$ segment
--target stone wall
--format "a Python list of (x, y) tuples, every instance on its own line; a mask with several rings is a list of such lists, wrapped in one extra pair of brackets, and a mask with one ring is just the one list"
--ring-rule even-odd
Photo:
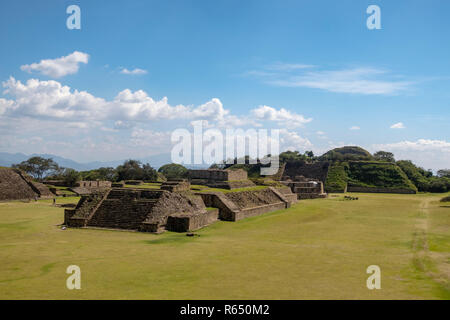
[(248, 179), (247, 172), (241, 169), (233, 170), (206, 169), (208, 170), (189, 170), (189, 175), (190, 179), (194, 179), (214, 181), (229, 181), (246, 180)]
[(295, 179), (301, 181), (290, 181), (292, 180), (284, 181), (280, 182), (289, 187), (292, 191), (294, 193), (297, 195), (298, 199), (309, 199), (324, 198), (328, 195), (324, 191), (323, 183), (321, 181), (317, 180), (310, 181), (302, 176), (296, 176)]
[(169, 216), (167, 220), (166, 226), (166, 230), (177, 232), (184, 232), (197, 230), (203, 227), (213, 223), (217, 221), (219, 217), (219, 209), (212, 209), (205, 212), (197, 213), (189, 215), (190, 214), (177, 214)]
[(189, 178), (192, 184), (204, 185), (208, 186), (212, 188), (231, 189), (250, 187), (255, 186), (255, 185), (252, 181), (248, 180), (247, 173), (244, 169), (229, 170), (209, 169), (205, 170), (189, 170)]
[(286, 163), (283, 174), (282, 181), (289, 178), (293, 180), (297, 176), (303, 176), (310, 179), (316, 179), (325, 183), (328, 174), (329, 162), (324, 162), (306, 163), (299, 161), (291, 161)]
[(189, 191), (190, 189), (190, 182), (186, 181), (178, 181), (170, 180), (162, 183), (161, 188), (161, 190), (165, 190), (173, 192)]
[(235, 221), (234, 218), (240, 209), (235, 203), (227, 198), (223, 193), (219, 192), (211, 192), (207, 193), (197, 193), (202, 199), (205, 205), (204, 206), (217, 208), (219, 211), (219, 219), (227, 221)]
[(108, 181), (79, 181), (76, 186), (78, 187), (87, 188), (111, 188), (112, 184), (112, 182)]
[(247, 191), (233, 192), (225, 194), (220, 192), (198, 193), (202, 198), (207, 207), (219, 208), (219, 219), (227, 221), (234, 221), (276, 210), (287, 208), (291, 205), (292, 201), (288, 199), (280, 192), (274, 188), (267, 188), (267, 189), (255, 191)]

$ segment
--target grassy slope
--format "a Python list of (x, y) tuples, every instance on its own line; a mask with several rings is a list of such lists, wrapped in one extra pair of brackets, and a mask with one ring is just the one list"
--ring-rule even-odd
[[(400, 195), (358, 194), (359, 201), (343, 201), (342, 196), (321, 200), (305, 200), (288, 209), (236, 222), (218, 222), (199, 231), (200, 237), (187, 237), (183, 234), (167, 233), (156, 235), (142, 233), (81, 229), (62, 230), (56, 226), (63, 220), (63, 209), (50, 206), (51, 201), (0, 203), (0, 299), (63, 299), (104, 298), (215, 299), (276, 299), (327, 298), (346, 299), (449, 298), (448, 273), (450, 222), (450, 209), (438, 201), (443, 195)], [(65, 286), (67, 275), (65, 271), (69, 264), (80, 265), (82, 273), (82, 290), (67, 290)], [(381, 290), (368, 290), (365, 285), (367, 277), (365, 270), (371, 264), (380, 265), (382, 274)], [(67, 197), (57, 202), (76, 201)]]
[(394, 163), (370, 161), (351, 161), (349, 164), (349, 183), (357, 186), (374, 187), (397, 188), (411, 189), (417, 191), (417, 189), (402, 170)]

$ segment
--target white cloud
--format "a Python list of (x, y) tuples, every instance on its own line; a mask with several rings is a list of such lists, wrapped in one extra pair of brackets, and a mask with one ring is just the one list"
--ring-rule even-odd
[(396, 123), (390, 126), (391, 129), (402, 129), (406, 128), (402, 122), (397, 122), (399, 123)]
[(424, 151), (431, 151), (429, 150), (438, 151), (450, 152), (450, 142), (443, 140), (419, 139), (416, 141), (402, 141), (402, 142), (378, 145), (376, 146), (383, 146), (387, 148), (399, 150)]
[[(171, 144), (170, 136), (171, 138), (171, 132), (160, 132), (152, 130), (137, 128), (132, 131), (131, 136), (131, 142), (133, 146), (144, 147), (150, 147), (155, 148), (156, 146), (160, 147), (164, 146), (170, 148)], [(167, 152), (171, 150), (165, 150)]]
[(358, 126), (353, 126), (348, 129), (352, 130), (360, 130), (360, 127)]
[(400, 160), (401, 159), (411, 160), (415, 163), (427, 169), (431, 169), (436, 170), (450, 167), (450, 142), (445, 140), (419, 139), (415, 141), (410, 141), (406, 140), (401, 142), (382, 144), (376, 144), (372, 146), (372, 150), (382, 150), (392, 152), (394, 153), (396, 159)]
[(89, 118), (102, 117), (106, 102), (104, 99), (98, 98), (84, 91), (72, 91), (70, 87), (61, 85), (59, 82), (52, 80), (46, 81), (42, 81), (35, 79), (30, 79), (25, 84), (12, 78), (2, 83), (5, 88), (4, 93), (14, 97), (13, 103), (7, 108), (7, 113), (18, 115), (24, 115), (34, 117), (44, 117), (66, 119), (75, 118), (79, 119), (84, 118)]
[(126, 68), (121, 68), (123, 69), (119, 72), (123, 74), (134, 75), (141, 75), (149, 73), (147, 72), (149, 71), (142, 69), (138, 68), (132, 69), (134, 70), (129, 70)]
[(0, 112), (18, 116), (42, 117), (64, 119), (97, 119), (102, 120), (106, 119), (122, 121), (143, 121), (163, 119), (199, 119), (222, 120), (230, 112), (223, 108), (221, 101), (215, 98), (195, 108), (182, 105), (171, 106), (166, 97), (156, 101), (150, 97), (142, 90), (133, 91), (126, 89), (118, 93), (116, 97), (111, 101), (96, 97), (85, 91), (74, 90), (54, 80), (44, 81), (33, 79), (28, 80), (25, 84), (11, 77), (11, 78), (3, 83), (4, 93), (12, 96), (14, 100), (0, 99)]
[(296, 64), (282, 63), (278, 62), (267, 66), (266, 69), (270, 70), (283, 71), (291, 71), (295, 70), (313, 68), (314, 66), (315, 65), (301, 64)]
[(346, 93), (372, 95), (388, 95), (397, 94), (410, 88), (413, 82), (409, 81), (400, 81), (397, 76), (392, 76), (385, 70), (368, 67), (336, 70), (305, 70), (315, 67), (310, 65), (294, 64), (282, 64), (277, 67), (270, 66), (265, 68), (271, 72), (254, 70), (245, 74), (260, 78), (266, 83), (272, 85), (286, 87), (302, 87), (318, 89), (339, 93)]
[(75, 121), (98, 120), (98, 121), (111, 120), (115, 121), (115, 129), (131, 127), (130, 121), (141, 122), (159, 120), (178, 120), (182, 121), (203, 120), (208, 120), (210, 124), (219, 127), (239, 127), (250, 125), (257, 127), (261, 125), (258, 121), (272, 121), (287, 128), (299, 127), (313, 120), (302, 115), (289, 111), (283, 108), (279, 109), (263, 106), (251, 110), (250, 114), (241, 116), (233, 115), (226, 109), (218, 98), (213, 98), (205, 103), (196, 107), (181, 105), (170, 105), (166, 96), (160, 100), (155, 100), (142, 90), (133, 91), (126, 89), (118, 93), (114, 99), (109, 101), (95, 96), (85, 91), (74, 90), (54, 80), (42, 81), (35, 79), (29, 79), (25, 84), (12, 77), (3, 83), (4, 93), (14, 98), (10, 100), (0, 99), (0, 113), (15, 117), (25, 116), (32, 117)]
[(310, 148), (313, 146), (312, 144), (308, 139), (301, 136), (296, 132), (287, 130), (288, 129), (280, 129), (280, 151), (289, 150), (293, 151), (294, 150), (304, 151), (308, 148)]
[[(258, 128), (263, 124), (269, 128), (282, 126), (280, 134), (282, 148), (304, 149), (311, 146), (311, 142), (297, 133), (290, 131), (286, 128), (303, 125), (312, 120), (291, 111), (264, 106), (257, 107), (251, 112), (239, 116), (226, 109), (217, 97), (197, 106), (185, 105), (170, 105), (166, 97), (156, 101), (143, 90), (133, 91), (129, 89), (122, 90), (114, 98), (109, 100), (95, 96), (88, 92), (75, 90), (54, 80), (43, 81), (36, 79), (30, 79), (24, 83), (12, 77), (2, 83), (7, 98), (0, 98), (0, 148), (6, 152), (51, 153), (72, 158), (79, 161), (122, 159), (124, 154), (130, 157), (142, 157), (147, 155), (170, 152), (171, 147), (169, 131), (183, 126), (189, 130), (189, 124), (193, 121), (203, 121), (205, 128), (217, 128), (221, 130), (225, 128)], [(44, 140), (40, 144), (30, 137), (39, 137)], [(32, 143), (36, 142), (32, 148), (27, 147)]]
[(74, 74), (78, 72), (80, 63), (87, 64), (89, 59), (89, 55), (85, 53), (77, 51), (74, 52), (66, 56), (54, 59), (46, 59), (42, 60), (38, 63), (33, 63), (29, 65), (23, 65), (19, 68), (22, 70), (30, 73), (34, 71), (48, 76), (57, 78), (65, 76), (69, 74)]
[(274, 121), (287, 127), (292, 128), (303, 126), (303, 125), (312, 121), (312, 118), (305, 118), (303, 115), (291, 112), (283, 108), (278, 110), (272, 107), (263, 105), (251, 110), (251, 114), (253, 114), (257, 119), (261, 120)]
[(0, 115), (1, 115), (6, 112), (6, 110), (12, 107), (14, 103), (14, 101), (10, 100), (5, 100), (7, 99), (0, 98)]
[(317, 131), (316, 134), (320, 136), (321, 136), (325, 135), (325, 132), (321, 131)]

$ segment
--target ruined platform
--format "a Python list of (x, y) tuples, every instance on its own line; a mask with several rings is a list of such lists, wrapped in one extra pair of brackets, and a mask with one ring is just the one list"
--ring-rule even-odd
[[(76, 208), (65, 210), (65, 219), (64, 223), (70, 227), (100, 227), (112, 229), (125, 229), (159, 233), (165, 230), (170, 230), (171, 225), (167, 225), (168, 217), (172, 215), (177, 216), (179, 215), (190, 216), (198, 222), (189, 225), (195, 225), (195, 227), (203, 227), (202, 223), (209, 223), (213, 220), (210, 217), (203, 219), (202, 215), (207, 215), (207, 210), (200, 198), (194, 195), (171, 192), (163, 190), (136, 189), (122, 188), (112, 188), (114, 189), (82, 196)], [(190, 231), (188, 229), (180, 231)]]
[(189, 170), (189, 177), (191, 184), (204, 185), (213, 188), (218, 188), (231, 190), (234, 189), (255, 186), (255, 185), (252, 181), (248, 180), (247, 172), (241, 169), (231, 170), (208, 169), (204, 170)]
[(270, 187), (266, 189), (255, 191), (243, 191), (226, 193), (218, 192), (207, 192), (197, 193), (203, 200), (206, 206), (211, 207), (218, 208), (219, 212), (219, 218), (222, 220), (231, 221), (235, 221), (273, 211), (288, 208), (298, 200), (288, 197), (275, 188)]
[(324, 191), (323, 182), (319, 180), (315, 179), (309, 179), (302, 176), (295, 176), (293, 181), (291, 178), (284, 177), (285, 180), (281, 181), (281, 183), (289, 187), (293, 193), (297, 194), (298, 199), (307, 199), (326, 198), (327, 194)]

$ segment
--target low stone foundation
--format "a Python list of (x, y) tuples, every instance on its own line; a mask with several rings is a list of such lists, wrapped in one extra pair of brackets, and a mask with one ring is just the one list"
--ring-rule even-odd
[(248, 180), (247, 173), (246, 171), (241, 169), (233, 170), (206, 169), (208, 170), (189, 170), (189, 177), (191, 184), (198, 185), (204, 185), (213, 188), (227, 189), (230, 190), (240, 188), (251, 187), (256, 185), (252, 181)]
[[(219, 212), (219, 219), (227, 221), (235, 221), (273, 211), (282, 209), (289, 208), (292, 202), (288, 198), (275, 188), (271, 187), (263, 190), (234, 192), (226, 194), (220, 192), (198, 193), (202, 198), (206, 206), (218, 208)], [(292, 199), (292, 193), (290, 197)]]
[(326, 198), (327, 194), (324, 191), (323, 185), (322, 181), (317, 180), (313, 180), (306, 178), (303, 176), (296, 176), (293, 181), (292, 179), (284, 177), (288, 180), (281, 181), (281, 183), (287, 186), (291, 189), (293, 193), (297, 194), (298, 199), (309, 199)]
[(161, 186), (161, 190), (166, 190), (172, 192), (190, 191), (190, 184), (188, 181), (182, 180), (168, 180), (170, 181), (163, 182)]
[(203, 227), (211, 224), (217, 221), (219, 217), (219, 210), (217, 209), (208, 210), (203, 213), (198, 213), (190, 215), (180, 214), (172, 215), (168, 217), (166, 226), (166, 230), (178, 232), (184, 232), (197, 230)]

